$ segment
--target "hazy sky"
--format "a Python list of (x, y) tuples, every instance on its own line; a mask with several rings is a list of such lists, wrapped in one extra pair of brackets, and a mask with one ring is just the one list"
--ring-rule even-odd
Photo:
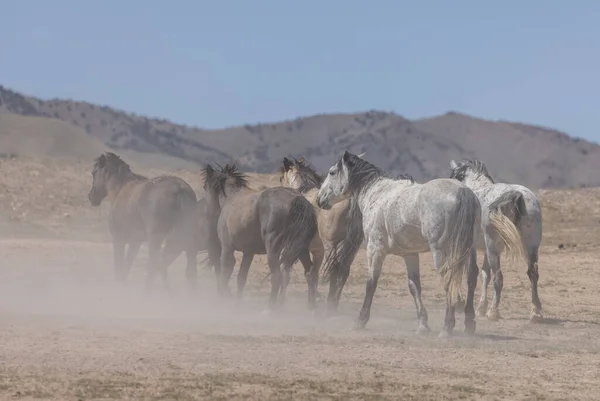
[(55, 97), (83, 100), (208, 128), (277, 120), (318, 113), (365, 111), (371, 109), (393, 111), (412, 119), (454, 110), (485, 118), (515, 120), (558, 128), (572, 135), (600, 140), (597, 122), (600, 115), (600, 2), (580, 0), (428, 1), (277, 0), (197, 1), (119, 0), (87, 1), (79, 0), (0, 0), (2, 12), (0, 27), (0, 85), (44, 98)]

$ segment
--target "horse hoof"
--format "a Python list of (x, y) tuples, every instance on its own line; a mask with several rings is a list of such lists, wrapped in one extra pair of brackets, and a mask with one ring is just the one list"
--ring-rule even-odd
[(542, 313), (534, 311), (533, 313), (532, 311), (530, 318), (530, 322), (535, 323), (539, 323), (543, 322), (544, 319)]
[(427, 324), (422, 324), (424, 323), (420, 324), (419, 325), (417, 329), (417, 334), (420, 335), (425, 335), (429, 333), (431, 331)]
[(357, 331), (364, 330), (365, 327), (367, 322), (361, 319), (359, 319), (355, 321), (352, 327), (352, 330)]
[(479, 317), (484, 317), (486, 316), (487, 306), (488, 308), (487, 304), (483, 304), (479, 305), (476, 311), (476, 315)]
[(487, 313), (487, 319), (491, 321), (498, 321), (500, 318), (500, 314), (498, 310), (499, 309), (494, 308), (492, 309), (490, 309)]
[(472, 335), (475, 333), (476, 329), (476, 322), (473, 320), (469, 321), (465, 321), (465, 328), (464, 332), (468, 335)]
[(447, 339), (451, 337), (452, 337), (452, 332), (448, 330), (444, 329), (439, 333), (438, 337), (442, 339)]

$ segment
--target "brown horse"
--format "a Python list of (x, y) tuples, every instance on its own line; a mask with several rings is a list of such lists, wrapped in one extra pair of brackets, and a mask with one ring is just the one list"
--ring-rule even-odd
[[(197, 275), (196, 256), (200, 241), (204, 241), (198, 229), (197, 201), (195, 193), (188, 183), (180, 178), (172, 176), (161, 176), (150, 179), (132, 172), (129, 165), (114, 153), (106, 152), (96, 159), (92, 172), (93, 182), (88, 197), (92, 206), (99, 206), (105, 197), (110, 201), (109, 226), (113, 241), (115, 275), (119, 281), (125, 280), (142, 243), (148, 241), (149, 257), (149, 264), (146, 283), (148, 288), (152, 283), (157, 273), (161, 272), (165, 288), (168, 289), (167, 268), (182, 252), (186, 252), (187, 260), (186, 276), (190, 290), (195, 288)], [(163, 241), (165, 246), (161, 256), (161, 248)], [(126, 254), (124, 249), (128, 246)]]
[(341, 201), (328, 210), (321, 209), (316, 206), (316, 196), (322, 183), (323, 179), (303, 158), (290, 160), (284, 157), (282, 166), (279, 171), (281, 175), (280, 181), (283, 186), (295, 189), (303, 193), (315, 208), (317, 212), (318, 230), (311, 244), (311, 252), (316, 270), (320, 268), (326, 252), (328, 256), (324, 271), (327, 279), (329, 277), (328, 314), (334, 314), (337, 310), (342, 290), (348, 277), (351, 265), (362, 242), (362, 231), (360, 227), (347, 227), (347, 221), (361, 221), (361, 219), (348, 219), (350, 213), (355, 214), (360, 212), (354, 201), (350, 200)]
[[(249, 189), (246, 175), (238, 171), (235, 165), (227, 165), (217, 170), (208, 164), (203, 171), (207, 204), (207, 219), (209, 223), (209, 258), (217, 273), (219, 294), (229, 294), (228, 282), (235, 266), (234, 250), (243, 253), (238, 275), (238, 300), (241, 299), (251, 263), (255, 254), (266, 254), (271, 276), (271, 292), (269, 304), (270, 311), (283, 304), (292, 266), (299, 259), (304, 266), (308, 287), (308, 301), (310, 310), (315, 309), (318, 272), (314, 270), (310, 259), (309, 246), (317, 230), (316, 214), (314, 208), (299, 192), (289, 188), (278, 187), (261, 190)], [(282, 277), (281, 267), (282, 263), (284, 268)]]

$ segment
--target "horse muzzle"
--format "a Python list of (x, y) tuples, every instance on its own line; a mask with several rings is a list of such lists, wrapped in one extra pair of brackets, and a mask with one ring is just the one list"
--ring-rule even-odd
[(96, 192), (92, 191), (88, 194), (88, 198), (90, 202), (90, 204), (94, 207), (99, 207), (103, 199), (103, 197), (98, 196)]

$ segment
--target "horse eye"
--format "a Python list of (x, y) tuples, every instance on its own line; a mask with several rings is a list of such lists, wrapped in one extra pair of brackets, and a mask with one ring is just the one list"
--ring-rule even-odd
[(333, 173), (335, 172), (331, 171), (330, 170), (329, 175), (333, 175), (332, 176), (335, 174)]

